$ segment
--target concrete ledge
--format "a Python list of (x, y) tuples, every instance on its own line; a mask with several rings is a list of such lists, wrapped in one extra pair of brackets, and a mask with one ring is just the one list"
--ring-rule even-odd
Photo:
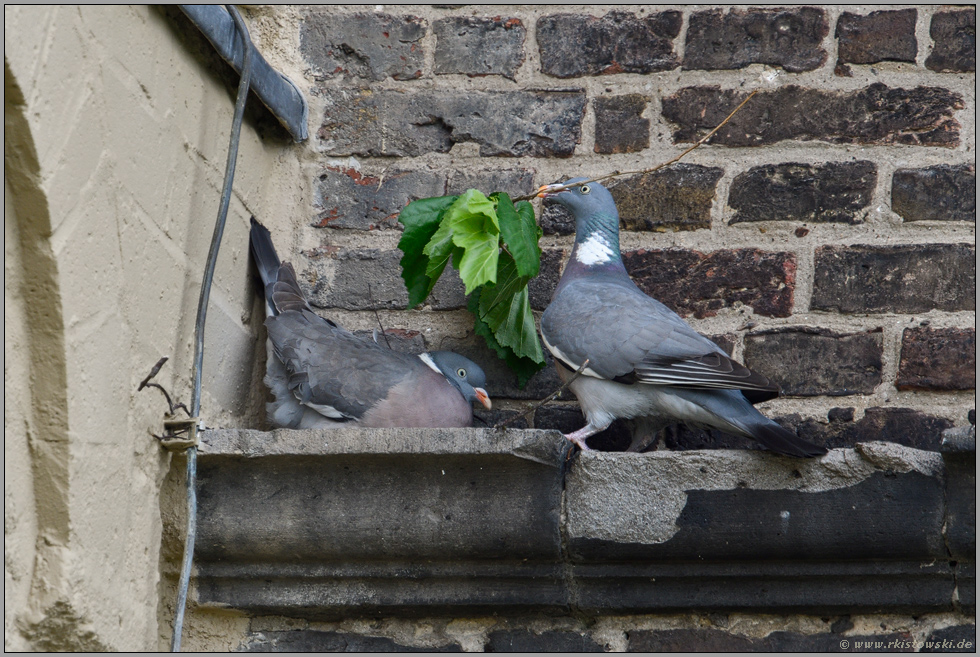
[(974, 607), (975, 473), (968, 445), (944, 455), (883, 442), (836, 450), (818, 460), (797, 460), (754, 451), (719, 450), (636, 454), (583, 452), (566, 461), (566, 441), (556, 432), (525, 430), (348, 430), (332, 431), (213, 431), (205, 433), (199, 454), (199, 535), (196, 554), (198, 603), (253, 612), (327, 620), (363, 616), (407, 616), (534, 612), (643, 613), (677, 610), (713, 610), (830, 613), (867, 611), (922, 612)]

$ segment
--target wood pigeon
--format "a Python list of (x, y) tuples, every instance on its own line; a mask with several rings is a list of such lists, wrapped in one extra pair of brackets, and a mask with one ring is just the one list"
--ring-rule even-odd
[(572, 254), (540, 323), (544, 343), (555, 359), (560, 377), (565, 381), (588, 359), (588, 365), (569, 387), (577, 397), (588, 422), (585, 427), (565, 437), (587, 451), (586, 438), (608, 427), (617, 418), (633, 419), (634, 435), (629, 451), (640, 451), (651, 443), (659, 429), (676, 422), (712, 428), (754, 439), (774, 452), (797, 457), (822, 456), (828, 450), (805, 441), (758, 412), (752, 405), (778, 396), (778, 388), (765, 377), (732, 360), (718, 346), (692, 329), (680, 316), (639, 289), (630, 278), (620, 256), (618, 211), (610, 192), (600, 184), (579, 177), (564, 184), (572, 187), (562, 190), (560, 185), (543, 185), (538, 194), (548, 204), (560, 204), (569, 210), (575, 219), (576, 235)]
[(316, 314), (308, 304), (298, 284), (291, 263), (280, 263), (268, 230), (253, 218), (251, 222), (250, 251), (262, 282), (265, 296), (269, 345), (265, 382), (276, 399), (266, 405), (269, 419), (274, 426), (286, 428), (331, 428), (347, 426), (378, 427), (468, 427), (472, 425), (472, 401), (478, 401), (490, 410), (492, 404), (485, 390), (485, 374), (479, 366), (459, 354), (443, 351), (412, 355), (394, 351), (373, 342), (360, 339), (335, 323)]

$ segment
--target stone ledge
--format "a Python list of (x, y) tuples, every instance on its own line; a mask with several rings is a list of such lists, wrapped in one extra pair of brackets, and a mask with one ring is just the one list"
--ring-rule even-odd
[(374, 616), (466, 615), (496, 613), (648, 613), (675, 610), (709, 610), (830, 613), (873, 611), (913, 613), (975, 607), (975, 470), (966, 466), (969, 444), (954, 454), (939, 454), (888, 443), (863, 443), (856, 449), (836, 449), (817, 461), (792, 459), (755, 451), (718, 450), (638, 454), (580, 453), (566, 462), (566, 441), (556, 432), (531, 430), (348, 430), (326, 431), (208, 431), (199, 453), (199, 527), (196, 590), (198, 604), (319, 620)]

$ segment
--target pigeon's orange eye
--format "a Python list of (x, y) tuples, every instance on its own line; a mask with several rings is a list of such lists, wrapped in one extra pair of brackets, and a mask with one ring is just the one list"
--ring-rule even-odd
[(467, 374), (465, 369), (461, 368), (459, 368), (456, 372), (459, 377), (465, 379)]
[(581, 193), (584, 194), (589, 194), (591, 190), (589, 186), (587, 185), (582, 185), (580, 188)]

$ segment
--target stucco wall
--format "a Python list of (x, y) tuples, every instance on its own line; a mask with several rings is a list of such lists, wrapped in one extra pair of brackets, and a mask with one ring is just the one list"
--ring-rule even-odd
[[(161, 433), (165, 401), (156, 389), (136, 394), (137, 385), (161, 356), (171, 357), (157, 379), (182, 401), (189, 402), (193, 329), (201, 275), (217, 211), (233, 108), (234, 88), (179, 33), (163, 9), (147, 7), (7, 7), (5, 13), (5, 647), (9, 649), (84, 649), (149, 650), (158, 648), (158, 600), (160, 596), (161, 487), (172, 460), (147, 432)], [(281, 180), (298, 180), (292, 143), (283, 135), (259, 138), (249, 120), (243, 129), (235, 189), (212, 292), (206, 339), (206, 350), (202, 414), (209, 425), (248, 425), (255, 353), (251, 284), (246, 278), (248, 213), (292, 215), (303, 196), (280, 189)]]

